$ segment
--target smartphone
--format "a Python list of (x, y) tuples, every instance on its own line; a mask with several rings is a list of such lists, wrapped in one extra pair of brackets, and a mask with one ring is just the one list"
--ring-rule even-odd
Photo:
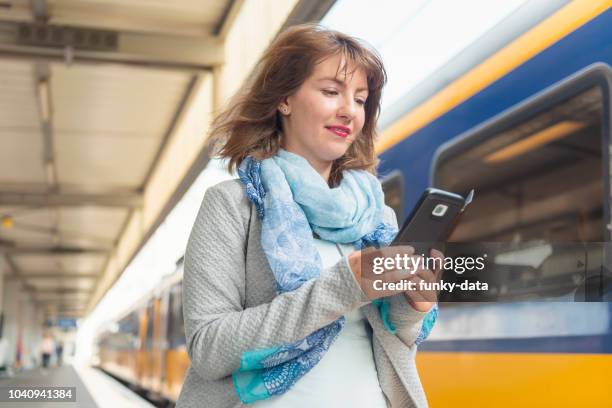
[(408, 217), (391, 245), (405, 244), (413, 246), (417, 255), (429, 256), (429, 250), (433, 248), (444, 251), (444, 244), (449, 238), (458, 222), (463, 211), (472, 200), (474, 195), (474, 190), (471, 190), (466, 198), (454, 193), (434, 188), (428, 188), (424, 192)]

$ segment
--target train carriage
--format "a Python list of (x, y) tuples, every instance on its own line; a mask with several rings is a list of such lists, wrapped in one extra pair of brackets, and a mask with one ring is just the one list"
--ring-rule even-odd
[(182, 290), (183, 258), (177, 264), (177, 270), (162, 281), (157, 287), (142, 298), (114, 324), (109, 324), (99, 335), (97, 339), (99, 367), (113, 376), (130, 385), (135, 389), (144, 393), (152, 400), (176, 401), (190, 363), (187, 353), (182, 310)]
[(609, 2), (570, 2), (395, 121), (382, 138), (381, 173), (387, 175), (385, 191), (400, 216), (415, 203), (424, 187), (432, 186), (464, 194), (474, 187), (477, 195), (450, 240), (457, 242), (504, 242), (521, 247), (522, 258), (496, 266), (496, 273), (509, 272), (496, 303), (462, 303), (450, 295), (442, 305), (439, 320), (429, 339), (421, 347), (416, 360), (431, 406), (609, 406), (612, 399), (612, 313), (610, 277), (610, 137), (612, 68), (612, 13)]

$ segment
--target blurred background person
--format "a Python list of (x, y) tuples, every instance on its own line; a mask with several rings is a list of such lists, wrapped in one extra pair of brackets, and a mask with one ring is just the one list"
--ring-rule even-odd
[(58, 367), (62, 365), (63, 361), (63, 354), (64, 346), (62, 341), (59, 341), (56, 346), (55, 349), (57, 360), (57, 365)]
[(51, 335), (46, 333), (41, 344), (41, 348), (42, 366), (44, 368), (48, 368), (52, 354), (55, 350), (55, 346), (54, 341)]

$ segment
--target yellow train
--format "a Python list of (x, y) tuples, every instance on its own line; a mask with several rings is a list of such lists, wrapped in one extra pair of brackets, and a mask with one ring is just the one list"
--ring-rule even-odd
[(121, 318), (97, 337), (99, 367), (140, 391), (146, 392), (150, 398), (172, 402), (177, 400), (188, 368), (190, 364), (186, 346), (182, 308), (182, 258), (176, 272), (164, 279), (162, 283), (140, 301)]
[(399, 101), (396, 115), (388, 115), (387, 126), (379, 145), (381, 172), (389, 174), (385, 192), (399, 214), (412, 207), (425, 187), (431, 186), (464, 194), (474, 188), (477, 194), (450, 240), (458, 242), (496, 242), (523, 248), (523, 257), (496, 257), (496, 279), (504, 278), (491, 302), (463, 303), (457, 294), (443, 298), (438, 321), (429, 338), (419, 348), (417, 364), (431, 407), (612, 407), (612, 268), (611, 233), (612, 49), (612, 1), (530, 1), (469, 47)]

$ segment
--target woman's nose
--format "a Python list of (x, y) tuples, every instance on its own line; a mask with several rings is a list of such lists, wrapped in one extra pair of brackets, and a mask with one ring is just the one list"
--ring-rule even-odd
[(338, 116), (339, 116), (348, 120), (349, 120), (353, 119), (356, 113), (357, 106), (356, 102), (351, 99), (353, 98), (343, 98), (342, 101), (343, 101), (341, 106), (339, 107), (338, 112)]

